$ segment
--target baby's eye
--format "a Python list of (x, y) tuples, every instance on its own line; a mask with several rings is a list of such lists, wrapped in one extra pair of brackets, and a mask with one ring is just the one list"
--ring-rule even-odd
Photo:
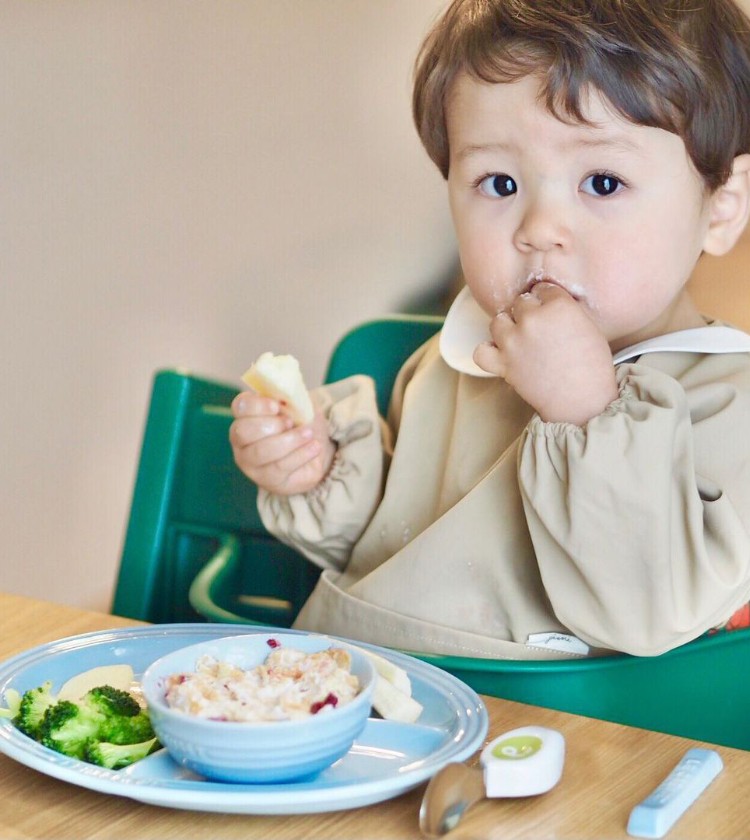
[(507, 197), (517, 192), (517, 186), (513, 178), (506, 174), (501, 173), (486, 176), (479, 181), (478, 185), (481, 192), (485, 195), (492, 197)]
[(624, 187), (624, 183), (618, 177), (608, 173), (597, 173), (585, 179), (582, 185), (582, 190), (587, 193), (599, 196), (609, 196), (618, 192)]

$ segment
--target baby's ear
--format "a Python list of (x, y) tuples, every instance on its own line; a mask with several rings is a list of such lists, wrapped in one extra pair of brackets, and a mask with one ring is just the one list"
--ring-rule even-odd
[(715, 191), (710, 200), (710, 220), (704, 243), (704, 251), (715, 256), (722, 256), (731, 250), (743, 232), (750, 216), (750, 154), (743, 154), (735, 157), (731, 176), (727, 182)]

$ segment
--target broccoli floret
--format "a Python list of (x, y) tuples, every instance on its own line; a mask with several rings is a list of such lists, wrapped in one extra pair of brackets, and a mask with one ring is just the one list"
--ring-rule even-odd
[(41, 725), (39, 739), (43, 745), (67, 756), (82, 759), (89, 740), (97, 739), (102, 720), (98, 714), (93, 713), (88, 708), (66, 700), (62, 700), (47, 709)]
[(27, 690), (21, 698), (19, 709), (14, 719), (14, 724), (21, 732), (34, 739), (39, 740), (41, 733), (41, 727), (46, 711), (57, 703), (57, 696), (51, 692), (51, 682), (47, 681), (39, 687)]
[(129, 692), (106, 685), (92, 688), (82, 699), (82, 703), (91, 705), (106, 716), (116, 715), (130, 717), (138, 715), (142, 708)]
[(51, 691), (51, 682), (27, 692), (20, 700), (19, 710), (13, 721), (24, 732), (47, 747), (67, 756), (114, 768), (125, 766), (147, 755), (157, 742), (147, 710), (143, 709), (131, 694), (107, 685), (92, 688), (78, 702), (59, 700)]
[(94, 742), (89, 742), (85, 750), (84, 759), (90, 763), (110, 769), (121, 769), (147, 756), (158, 744), (156, 737), (139, 743), (123, 744), (116, 744), (102, 741)]
[(128, 717), (118, 717), (109, 719), (102, 728), (101, 733), (102, 740), (122, 745), (139, 743), (153, 738), (155, 734), (148, 713), (144, 710), (140, 710), (136, 716)]
[(98, 736), (99, 740), (119, 745), (134, 744), (146, 741), (154, 737), (154, 733), (148, 714), (130, 693), (108, 686), (102, 686), (90, 690), (80, 702), (82, 706), (101, 719)]

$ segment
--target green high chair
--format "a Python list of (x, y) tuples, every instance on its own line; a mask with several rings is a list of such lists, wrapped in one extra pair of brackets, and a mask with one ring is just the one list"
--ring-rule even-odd
[[(300, 555), (276, 541), (265, 530), (257, 514), (255, 487), (235, 468), (228, 440), (231, 402), (239, 388), (176, 370), (163, 370), (155, 375), (126, 535), (112, 606), (112, 613), (155, 623), (203, 621), (288, 627), (316, 583), (320, 571)], [(709, 635), (658, 657), (635, 657), (626, 655), (559, 661), (516, 661), (420, 654), (415, 655), (456, 675), (481, 693), (720, 744), (750, 749), (750, 705), (744, 692), (744, 677), (750, 670), (750, 629)], [(324, 380), (330, 382), (358, 372), (374, 377), (380, 410), (385, 413), (396, 373), (406, 357), (438, 330), (443, 320), (436, 316), (396, 316), (369, 321), (346, 334), (335, 347)]]

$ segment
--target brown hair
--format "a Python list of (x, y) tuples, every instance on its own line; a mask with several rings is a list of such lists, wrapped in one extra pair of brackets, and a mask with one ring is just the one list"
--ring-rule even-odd
[(593, 86), (626, 118), (635, 124), (663, 129), (681, 136), (692, 162), (710, 190), (715, 190), (730, 177), (734, 157), (750, 150), (750, 21), (731, 0), (486, 0), (453, 0), (427, 35), (416, 62), (413, 111), (417, 129), (426, 150), (446, 179), (448, 175), (449, 157), (445, 109), (453, 80), (463, 71), (486, 83), (510, 82), (533, 73), (540, 74), (545, 104), (558, 118), (585, 123), (581, 102), (588, 86)]

